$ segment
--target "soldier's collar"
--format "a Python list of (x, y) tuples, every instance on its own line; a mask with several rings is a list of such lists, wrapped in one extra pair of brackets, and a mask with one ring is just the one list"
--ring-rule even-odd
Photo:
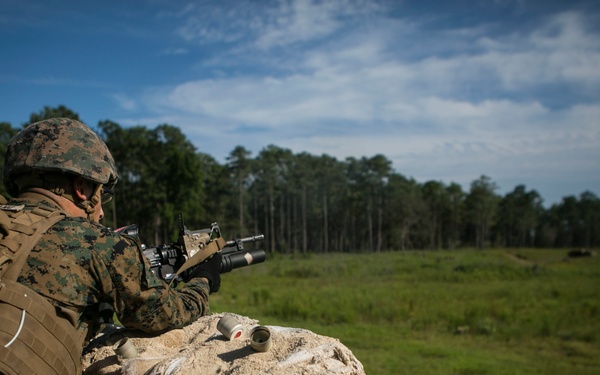
[(17, 197), (10, 200), (8, 204), (24, 204), (27, 206), (33, 205), (38, 206), (42, 206), (53, 210), (56, 209), (61, 209), (60, 205), (55, 201), (46, 195), (42, 194), (32, 191), (26, 191), (21, 194)]

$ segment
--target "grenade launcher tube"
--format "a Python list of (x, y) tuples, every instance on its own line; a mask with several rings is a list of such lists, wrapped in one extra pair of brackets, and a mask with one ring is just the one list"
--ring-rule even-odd
[(249, 250), (251, 251), (239, 252), (240, 251), (225, 253), (223, 254), (221, 263), (220, 267), (221, 273), (225, 273), (229, 272), (234, 269), (243, 267), (255, 264), (264, 262), (266, 258), (266, 254), (264, 250)]
[[(185, 261), (181, 254), (180, 250), (169, 245), (165, 245), (153, 248), (148, 248), (143, 251), (144, 256), (150, 261), (152, 272), (164, 280), (170, 280)], [(222, 252), (222, 259), (220, 267), (221, 273), (227, 273), (234, 269), (264, 262), (266, 259), (266, 254), (264, 250), (249, 250), (239, 251), (234, 248), (225, 248)]]

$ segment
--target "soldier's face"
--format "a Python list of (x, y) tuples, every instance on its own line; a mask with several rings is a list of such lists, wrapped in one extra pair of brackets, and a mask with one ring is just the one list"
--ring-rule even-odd
[(102, 202), (101, 200), (96, 204), (95, 209), (93, 215), (93, 221), (95, 222), (99, 222), (103, 219), (104, 215), (104, 214), (102, 206)]

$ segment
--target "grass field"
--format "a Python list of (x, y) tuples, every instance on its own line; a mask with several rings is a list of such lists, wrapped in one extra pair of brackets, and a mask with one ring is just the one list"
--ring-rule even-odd
[(233, 312), (257, 319), (263, 324), (306, 328), (323, 335), (339, 338), (363, 364), (368, 375), (410, 374), (600, 374), (600, 256), (567, 260), (567, 250), (505, 250), (410, 251), (369, 254), (337, 254), (298, 256), (270, 256), (265, 263), (223, 274), (221, 291), (211, 297), (212, 312)]

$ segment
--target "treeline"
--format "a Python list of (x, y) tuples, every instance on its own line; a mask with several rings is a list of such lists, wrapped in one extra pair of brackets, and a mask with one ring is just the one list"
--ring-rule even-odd
[[(198, 151), (177, 127), (166, 124), (151, 128), (145, 126), (123, 127), (109, 120), (98, 122), (95, 129), (106, 142), (114, 156), (120, 176), (114, 200), (105, 209), (105, 224), (114, 227), (135, 223), (139, 226), (142, 240), (151, 246), (173, 241), (177, 234), (177, 214), (182, 213), (187, 229), (207, 228), (216, 220), (227, 238), (263, 233), (266, 239), (263, 244), (269, 252), (336, 252), (414, 249), (434, 249), (506, 247), (579, 247), (592, 248), (600, 246), (600, 198), (587, 190), (578, 196), (565, 196), (560, 203), (544, 209), (542, 196), (520, 184), (504, 196), (497, 194), (497, 186), (490, 177), (484, 175), (472, 182), (468, 191), (455, 183), (446, 184), (438, 181), (418, 182), (393, 170), (391, 162), (383, 155), (339, 160), (327, 155), (297, 154), (274, 145), (267, 146), (254, 156), (244, 146), (236, 146), (223, 165), (209, 155)], [(62, 105), (56, 108), (45, 107), (41, 112), (32, 114), (29, 123), (45, 118), (61, 116), (79, 119), (77, 114)], [(6, 144), (18, 130), (7, 123), (0, 123), (0, 151), (3, 159)]]

